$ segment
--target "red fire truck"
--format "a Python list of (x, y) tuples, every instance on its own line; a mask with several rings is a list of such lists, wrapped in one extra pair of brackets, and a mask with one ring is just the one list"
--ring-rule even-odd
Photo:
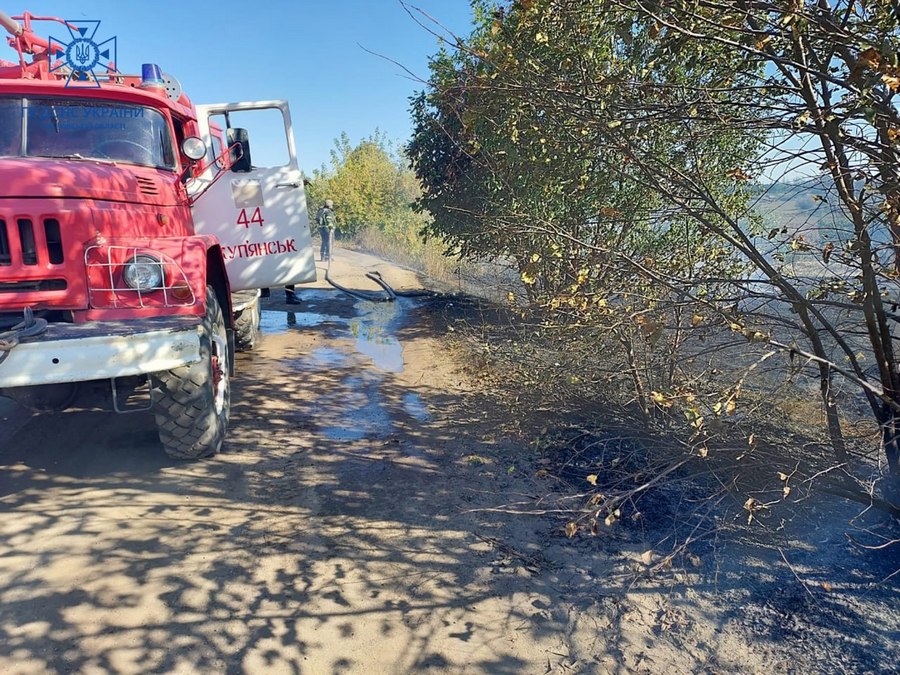
[[(193, 459), (212, 455), (221, 448), (228, 424), (235, 348), (251, 348), (259, 323), (259, 289), (316, 281), (302, 173), (298, 167), (288, 106), (284, 100), (194, 106), (174, 78), (145, 63), (141, 75), (121, 74), (111, 62), (101, 74), (80, 71), (67, 61), (65, 51), (32, 31), (32, 22), (47, 21), (65, 29), (71, 24), (55, 17), (9, 16), (0, 12), (0, 21), (18, 58), (0, 62), (0, 393), (38, 412), (105, 405), (119, 412), (152, 409), (163, 447), (171, 457)], [(284, 162), (269, 168), (253, 164), (247, 126), (233, 123), (265, 113), (267, 133), (283, 124)]]

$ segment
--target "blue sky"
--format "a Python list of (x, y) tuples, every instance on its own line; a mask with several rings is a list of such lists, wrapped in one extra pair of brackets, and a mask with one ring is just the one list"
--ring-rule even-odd
[[(253, 2), (230, 0), (209, 1), (169, 0), (31, 0), (23, 6), (4, 2), (3, 11), (16, 16), (26, 9), (35, 15), (46, 15), (75, 20), (101, 20), (96, 41), (117, 37), (119, 70), (138, 73), (143, 62), (154, 62), (176, 77), (195, 103), (286, 98), (290, 103), (302, 169), (308, 173), (328, 161), (335, 137), (346, 131), (354, 143), (379, 128), (390, 138), (403, 143), (409, 135), (408, 97), (423, 85), (410, 80), (400, 67), (363, 51), (363, 47), (399, 62), (423, 78), (427, 76), (427, 58), (437, 52), (439, 40), (414, 22), (397, 0), (260, 0)], [(468, 0), (410, 0), (410, 4), (422, 9), (456, 34), (468, 35), (472, 16)], [(64, 27), (36, 24), (38, 33), (66, 38)], [(0, 43), (0, 59), (12, 60), (14, 51)]]

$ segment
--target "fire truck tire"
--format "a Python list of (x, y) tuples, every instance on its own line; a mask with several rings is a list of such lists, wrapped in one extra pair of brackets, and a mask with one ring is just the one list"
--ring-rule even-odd
[(230, 410), (230, 392), (228, 343), (223, 314), (212, 287), (208, 287), (204, 332), (200, 340), (201, 361), (171, 370), (152, 374), (153, 406), (159, 436), (167, 455), (177, 459), (196, 459), (212, 456), (220, 450), (226, 433)]
[(253, 306), (245, 309), (235, 318), (234, 324), (235, 346), (236, 351), (251, 351), (255, 346), (259, 331), (260, 319), (260, 304), (258, 298)]

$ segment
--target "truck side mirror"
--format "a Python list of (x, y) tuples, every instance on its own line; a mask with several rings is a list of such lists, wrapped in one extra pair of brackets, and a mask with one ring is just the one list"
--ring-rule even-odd
[(229, 147), (239, 143), (241, 150), (240, 157), (238, 153), (232, 152), (231, 161), (231, 170), (234, 172), (249, 172), (252, 168), (249, 140), (247, 130), (242, 128), (230, 128), (226, 130), (226, 136)]

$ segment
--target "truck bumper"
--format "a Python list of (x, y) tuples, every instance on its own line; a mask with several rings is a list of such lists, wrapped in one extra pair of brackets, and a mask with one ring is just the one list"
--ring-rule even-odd
[(200, 337), (203, 330), (201, 317), (189, 316), (144, 318), (138, 321), (107, 321), (84, 324), (50, 324), (46, 332), (36, 337), (25, 339), (10, 351), (0, 366), (0, 389), (6, 388), (96, 380), (165, 371), (200, 360)]

